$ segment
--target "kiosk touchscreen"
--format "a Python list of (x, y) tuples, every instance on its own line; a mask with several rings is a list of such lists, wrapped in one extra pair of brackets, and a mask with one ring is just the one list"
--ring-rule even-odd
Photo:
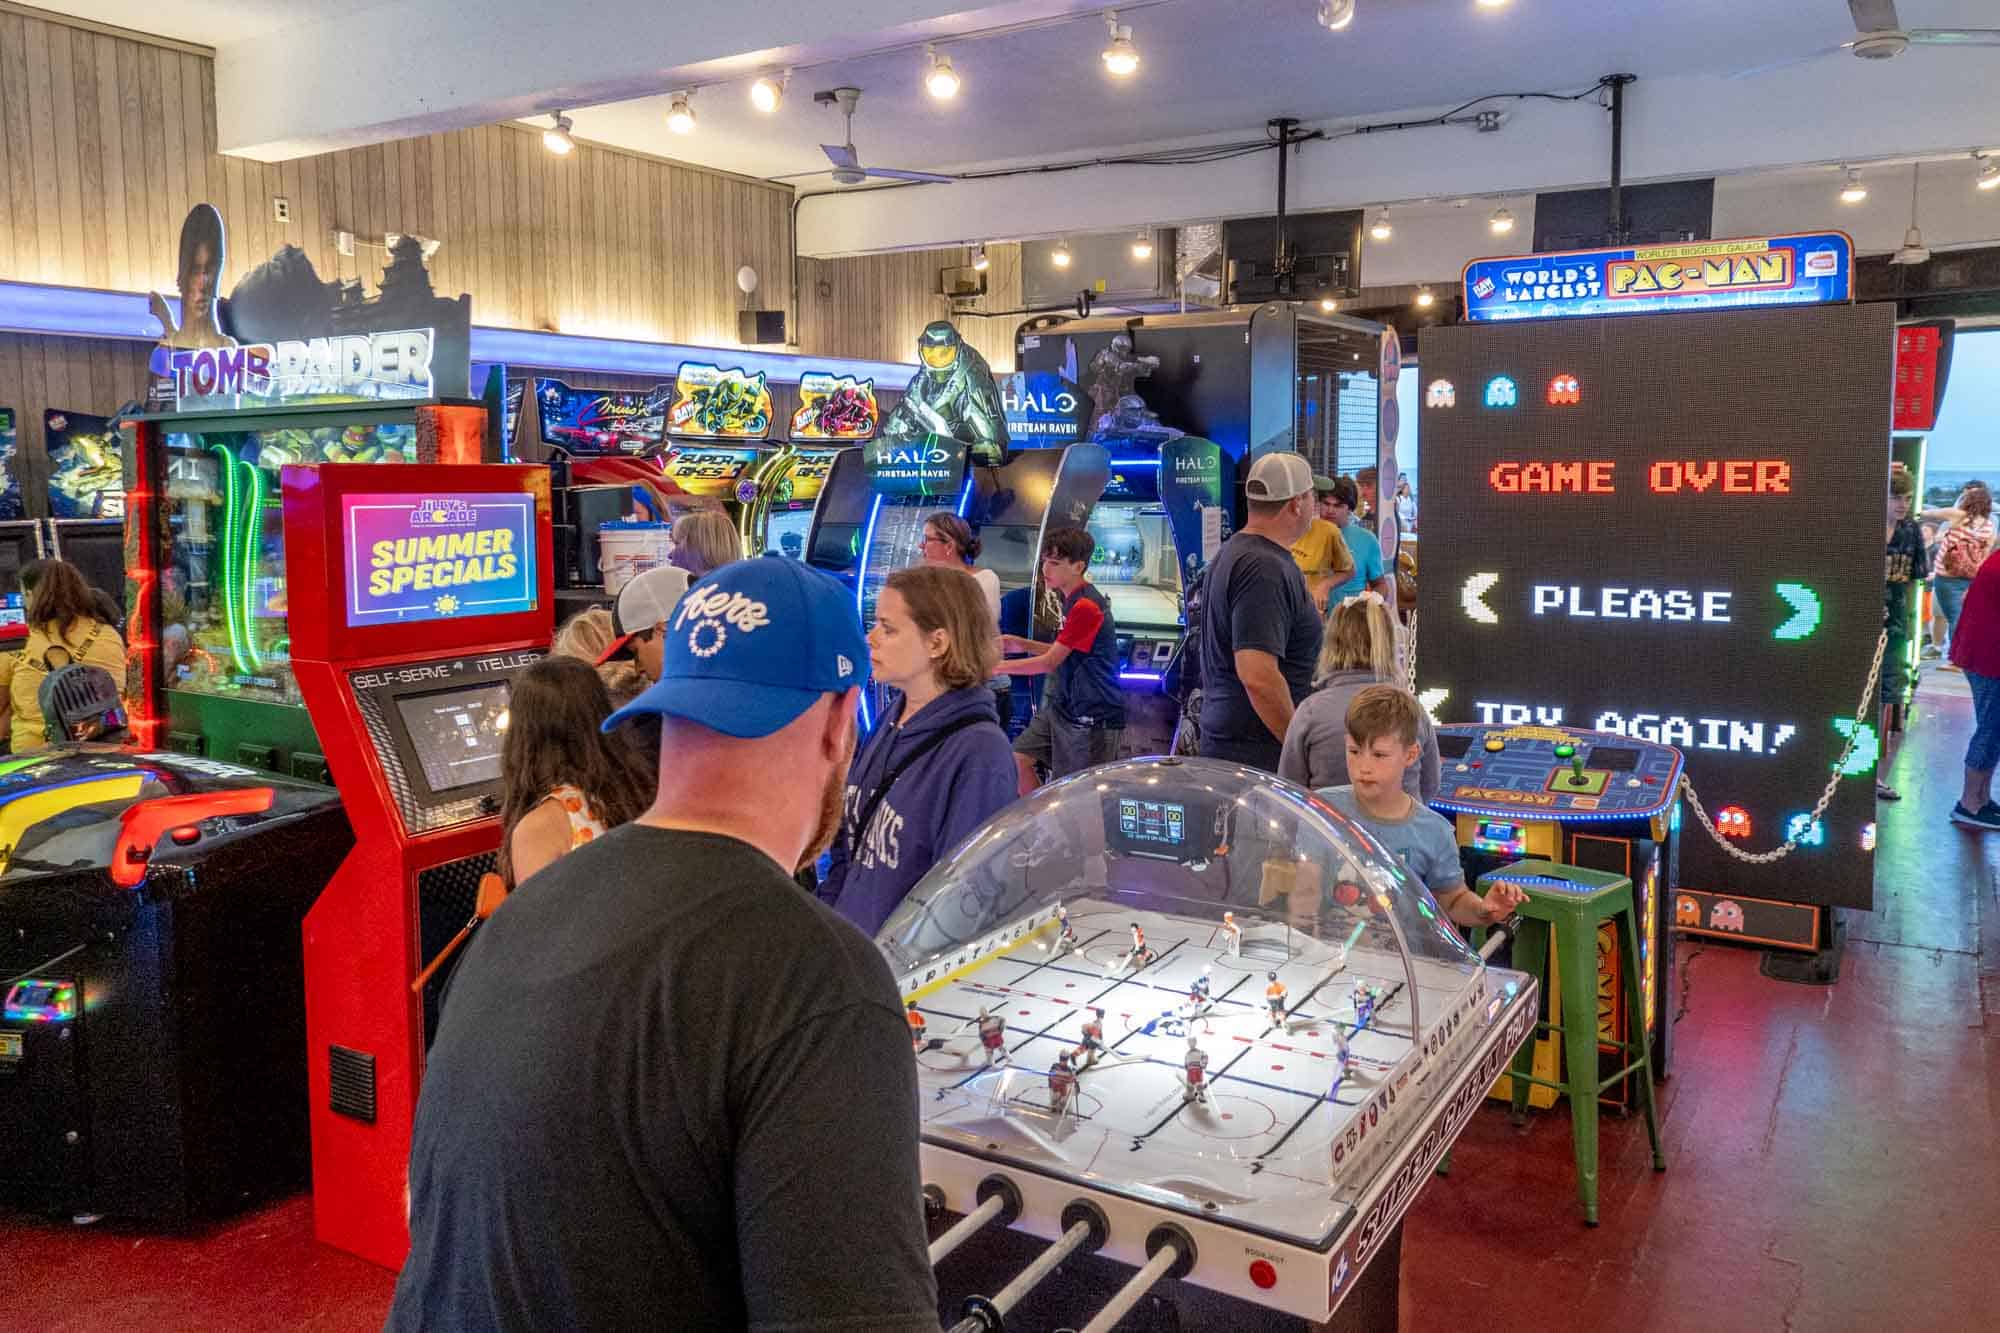
[(424, 1051), (435, 1030), (445, 972), (414, 995), (411, 980), (471, 915), (480, 877), (494, 868), (498, 839), (500, 761), (513, 679), (545, 652), (553, 627), (549, 472), (534, 465), (412, 465), (397, 469), (335, 464), (283, 470), (284, 553), (293, 598), (324, 608), (324, 615), (293, 618), (290, 669), (337, 775), (356, 843), (306, 917), (304, 943), (316, 1233), (321, 1240), (393, 1268), (408, 1250), (403, 1187)]

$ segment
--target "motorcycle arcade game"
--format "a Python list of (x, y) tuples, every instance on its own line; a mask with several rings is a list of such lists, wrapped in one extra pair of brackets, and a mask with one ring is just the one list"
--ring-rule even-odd
[(326, 614), (294, 622), (292, 668), (332, 766), (357, 837), (305, 920), (304, 943), (315, 1222), (318, 1239), (393, 1269), (407, 1251), (405, 1167), (424, 1053), (436, 1026), (446, 971), (415, 995), (411, 979), (472, 916), (479, 878), (496, 864), (501, 746), (513, 678), (545, 653), (551, 634), (549, 470), (536, 465), (414, 466), (396, 470), (330, 465), (284, 471), (285, 552), (296, 595)]
[(197, 757), (91, 745), (50, 749), (0, 762), (0, 1145), (0, 1203), (64, 1217), (103, 1215), (177, 1225), (218, 1215), (299, 1185), (307, 1167), (302, 977), (296, 931), (312, 896), (352, 842), (338, 796), (331, 790)]

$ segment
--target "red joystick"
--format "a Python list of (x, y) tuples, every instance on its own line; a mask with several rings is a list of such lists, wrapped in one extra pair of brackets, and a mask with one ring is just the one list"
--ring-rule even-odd
[(1344, 907), (1352, 907), (1360, 900), (1362, 891), (1359, 886), (1350, 882), (1341, 882), (1336, 885), (1334, 892), (1335, 902)]

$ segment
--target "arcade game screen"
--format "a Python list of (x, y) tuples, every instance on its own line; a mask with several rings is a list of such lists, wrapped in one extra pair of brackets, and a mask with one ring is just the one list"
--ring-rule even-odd
[[(1827, 306), (1470, 324), (1422, 333), (1425, 541), (1418, 690), (1439, 720), (1497, 725), (1570, 725), (1671, 745), (1684, 752), (1688, 775), (1710, 813), (1735, 808), (1724, 834), (1750, 853), (1774, 848), (1796, 827), (1801, 847), (1777, 864), (1751, 865), (1730, 858), (1698, 827), (1681, 840), (1681, 885), (1694, 890), (1865, 909), (1871, 906), (1875, 802), (1869, 778), (1878, 753), (1874, 699), (1856, 722), (1884, 614), (1882, 524), (1887, 482), (1894, 312), (1881, 306)], [(1857, 742), (1821, 821), (1809, 815), (1853, 735)]]
[(44, 415), (45, 442), (50, 472), (48, 496), (51, 517), (62, 519), (120, 518), (124, 516), (124, 480), (121, 444), (114, 422), (102, 416), (51, 410)]
[(161, 555), (161, 629), (167, 688), (288, 705), (303, 703), (291, 673), (281, 513), (280, 470), (288, 464), (332, 462), (408, 462), (415, 458), (414, 425), (389, 423), (370, 426), (235, 432), (175, 433), (167, 435), (165, 538)]
[(508, 686), (504, 681), (469, 689), (452, 689), (398, 698), (396, 706), (428, 786), (434, 795), (498, 779), (507, 718)]
[(775, 551), (790, 559), (803, 560), (806, 554), (805, 545), (809, 537), (814, 514), (811, 506), (792, 510), (774, 510), (768, 517), (766, 527), (768, 550)]
[(1109, 602), (1115, 621), (1121, 631), (1131, 627), (1176, 627), (1180, 626), (1182, 586), (1179, 563), (1166, 510), (1157, 504), (1099, 502), (1085, 526), (1097, 543), (1087, 575)]

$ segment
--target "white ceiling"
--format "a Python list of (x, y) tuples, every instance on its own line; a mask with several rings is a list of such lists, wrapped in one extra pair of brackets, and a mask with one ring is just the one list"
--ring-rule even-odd
[(298, 24), (357, 13), (381, 4), (386, 0), (37, 0), (37, 8), (191, 43), (220, 47), (236, 40), (260, 36)]
[[(1361, 0), (1351, 28), (1330, 34), (1315, 23), (1313, 0), (1176, 0), (1128, 14), (1144, 64), (1133, 80), (1111, 80), (1098, 62), (1106, 31), (1096, 15), (1030, 31), (944, 43), (965, 83), (955, 102), (937, 103), (922, 90), (923, 53), (909, 50), (798, 70), (780, 112), (761, 116), (747, 102), (748, 80), (704, 87), (696, 93), (697, 133), (681, 137), (664, 128), (665, 96), (569, 110), (579, 137), (752, 175), (774, 177), (824, 170), (817, 144), (840, 140), (840, 117), (810, 100), (813, 91), (850, 83), (865, 89), (854, 138), (866, 165), (943, 169), (1004, 161), (1070, 158), (1113, 147), (1257, 130), (1270, 117), (1291, 114), (1309, 123), (1352, 118), (1384, 120), (1407, 108), (1448, 106), (1495, 91), (1580, 91), (1604, 73), (1627, 70), (1645, 79), (1724, 74), (1818, 51), (1850, 38), (1855, 30), (1844, 0), (1521, 0), (1497, 12), (1475, 7), (1473, 0)], [(1920, 26), (2000, 25), (1994, 0), (1900, 0), (1903, 21)], [(1893, 63), (1990, 64), (2000, 75), (2000, 50), (1915, 48)], [(1844, 64), (1860, 98), (1883, 67), (1842, 53), (1824, 59)], [(1772, 89), (1772, 116), (1785, 115), (1785, 72), (1756, 79)], [(824, 175), (798, 181), (804, 190), (828, 188)]]

